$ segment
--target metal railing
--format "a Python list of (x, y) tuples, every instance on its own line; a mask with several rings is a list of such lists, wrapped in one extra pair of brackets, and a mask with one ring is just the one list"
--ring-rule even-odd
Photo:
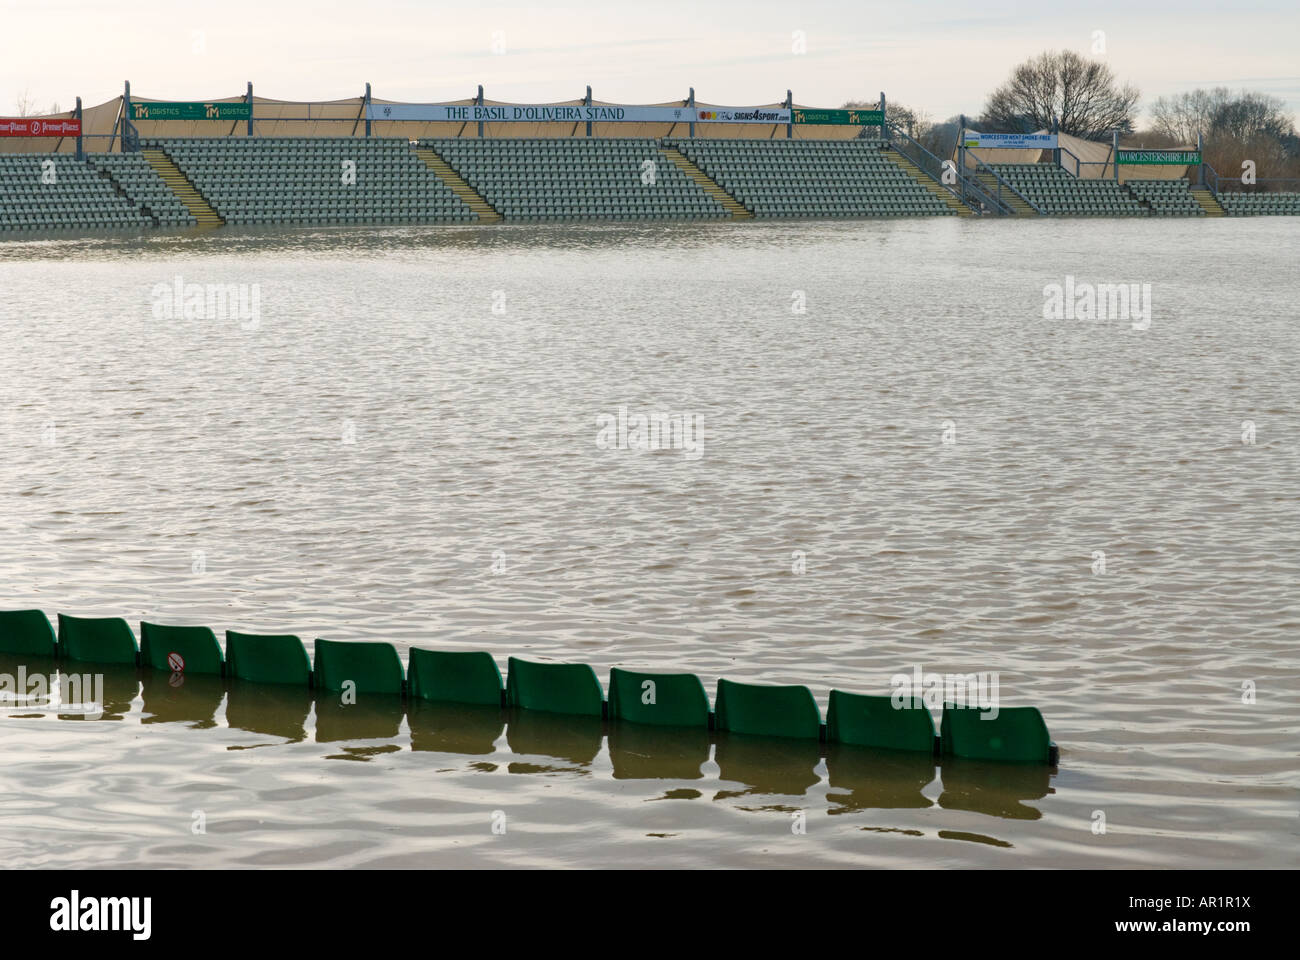
[(1043, 215), (1043, 210), (1017, 190), (994, 169), (980, 159), (967, 151), (966, 155), (971, 157), (975, 160), (977, 172), (987, 172), (994, 178), (997, 184), (996, 196), (998, 201), (1004, 204), (1010, 210), (1010, 204), (1003, 199), (1003, 190), (1008, 195), (1025, 203), (1038, 214)]
[[(890, 145), (961, 202), (969, 206), (972, 199), (981, 206), (974, 211), (982, 215), (988, 207), (1001, 214), (1008, 214), (1012, 211), (1008, 206), (986, 192), (980, 184), (963, 176), (953, 161), (946, 161), (951, 167), (945, 167), (945, 162), (912, 137), (900, 127), (890, 123), (888, 127)], [(960, 188), (944, 182), (944, 172), (951, 168)]]
[[(1058, 151), (1060, 155), (1059, 162), (1060, 168), (1071, 174), (1077, 179), (1089, 179), (1082, 176), (1084, 167), (1098, 166), (1102, 168), (1100, 179), (1106, 179), (1106, 170), (1112, 167), (1112, 158), (1103, 161), (1085, 161), (1081, 159), (1066, 147), (1059, 147)], [(1073, 170), (1066, 162), (1066, 155), (1073, 161)]]
[(1300, 178), (1259, 178), (1252, 184), (1243, 184), (1239, 176), (1223, 177), (1208, 163), (1203, 161), (1201, 165), (1202, 169), (1202, 183), (1209, 188), (1216, 197), (1223, 193), (1240, 193), (1244, 194), (1282, 192), (1300, 192)]

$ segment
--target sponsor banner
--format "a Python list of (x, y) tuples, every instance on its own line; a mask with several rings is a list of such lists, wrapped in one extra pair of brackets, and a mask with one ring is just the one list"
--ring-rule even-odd
[(679, 106), (553, 105), (481, 105), (397, 104), (369, 104), (367, 118), (372, 121), (467, 122), (652, 122), (663, 123), (690, 122), (694, 119), (694, 108)]
[(883, 113), (878, 109), (807, 109), (795, 108), (793, 112), (793, 123), (800, 124), (840, 125), (882, 125)]
[(25, 137), (54, 137), (77, 136), (81, 135), (81, 120), (74, 119), (0, 118), (0, 136)]
[(1124, 165), (1151, 165), (1160, 164), (1183, 165), (1196, 165), (1202, 163), (1201, 154), (1197, 151), (1159, 150), (1118, 150), (1118, 163)]
[(698, 122), (787, 124), (792, 122), (791, 109), (782, 107), (739, 107), (731, 108), (698, 109)]
[(131, 102), (131, 120), (248, 120), (252, 114), (251, 104), (244, 102), (226, 102), (216, 103), (194, 102)]
[(1059, 143), (1056, 134), (995, 134), (965, 131), (963, 135), (963, 145), (968, 148), (1045, 149), (1055, 149)]

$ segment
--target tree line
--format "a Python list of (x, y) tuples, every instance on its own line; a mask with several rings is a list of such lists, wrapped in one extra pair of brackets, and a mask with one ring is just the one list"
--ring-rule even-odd
[[(988, 95), (980, 116), (966, 118), (968, 127), (991, 133), (1022, 133), (1053, 129), (1085, 139), (1109, 142), (1117, 130), (1122, 148), (1194, 147), (1201, 134), (1204, 160), (1222, 177), (1239, 178), (1245, 161), (1253, 161), (1257, 178), (1300, 178), (1300, 135), (1281, 98), (1250, 90), (1232, 91), (1223, 87), (1203, 89), (1158, 98), (1150, 104), (1148, 125), (1139, 128), (1140, 93), (1133, 85), (1120, 83), (1110, 66), (1069, 50), (1045, 52), (1016, 66), (1005, 82)], [(937, 121), (922, 111), (900, 103), (888, 104), (889, 119), (941, 159), (950, 155), (959, 133), (960, 117)], [(870, 105), (851, 101), (846, 107)]]

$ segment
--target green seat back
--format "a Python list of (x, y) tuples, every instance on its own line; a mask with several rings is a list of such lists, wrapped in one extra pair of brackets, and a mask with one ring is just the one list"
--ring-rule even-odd
[(933, 755), (935, 744), (935, 730), (932, 718), (924, 704), (913, 701), (898, 709), (892, 696), (861, 695), (831, 690), (827, 715), (827, 741), (882, 748), (922, 752)]
[(138, 660), (138, 649), (134, 635), (126, 621), (120, 618), (78, 618), (59, 613), (58, 617), (60, 654), (70, 659), (107, 663), (137, 664)]
[(957, 707), (945, 703), (941, 723), (942, 753), (964, 758), (1041, 763), (1051, 763), (1053, 748), (1044, 719), (1036, 707), (1000, 707), (994, 719), (991, 710)]
[(142, 622), (140, 634), (141, 660), (142, 664), (153, 669), (191, 674), (221, 674), (224, 670), (222, 653), (212, 629), (202, 626), (168, 626)]
[(49, 656), (55, 656), (57, 643), (53, 629), (45, 613), (40, 610), (19, 610), (15, 611), (0, 611), (0, 652)]
[(402, 694), (404, 685), (404, 674), (401, 661), (393, 645), (386, 642), (360, 641), (337, 641), (318, 639), (315, 646), (315, 675), (317, 688), (339, 692), (346, 681), (353, 681), (357, 693)]
[(645, 673), (614, 668), (610, 672), (609, 691), (609, 716), (611, 720), (621, 720), (634, 723), (681, 727), (708, 727), (709, 703), (702, 681), (694, 674)]
[(719, 679), (715, 703), (717, 728), (738, 733), (766, 736), (819, 739), (821, 725), (820, 712), (810, 690), (803, 686), (767, 686), (746, 684)]
[(499, 669), (491, 654), (486, 652), (451, 652), (412, 648), (409, 655), (409, 694), (412, 699), (497, 706), (501, 706), (503, 685)]
[(529, 710), (600, 717), (603, 713), (603, 692), (596, 674), (589, 665), (537, 663), (510, 657), (508, 661), (507, 686), (507, 701), (510, 706)]
[(255, 635), (226, 630), (227, 673), (232, 677), (263, 683), (297, 684), (307, 688), (311, 681), (311, 664), (301, 639), (294, 635)]

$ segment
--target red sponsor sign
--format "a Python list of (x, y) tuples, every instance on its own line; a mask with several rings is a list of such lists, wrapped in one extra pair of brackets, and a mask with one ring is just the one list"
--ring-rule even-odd
[(11, 118), (0, 118), (0, 137), (8, 136), (17, 137), (56, 137), (77, 136), (81, 134), (81, 121), (77, 119)]

